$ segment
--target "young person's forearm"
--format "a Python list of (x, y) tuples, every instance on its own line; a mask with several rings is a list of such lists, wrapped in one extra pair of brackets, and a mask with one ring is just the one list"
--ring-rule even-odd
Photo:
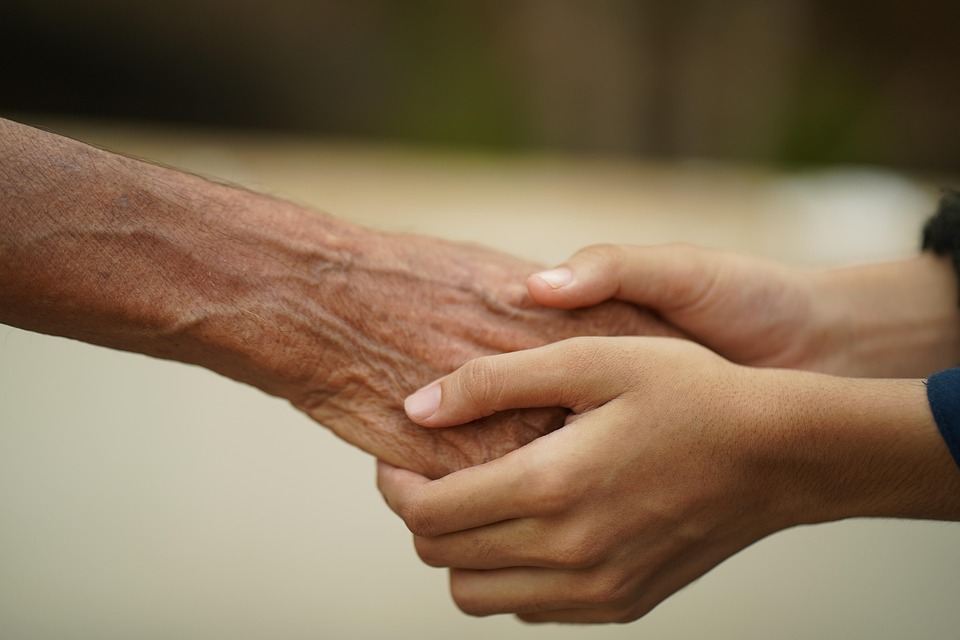
[(786, 524), (806, 524), (856, 517), (884, 517), (949, 520), (960, 520), (960, 472), (942, 438), (931, 413), (923, 379), (854, 379), (787, 371), (770, 373), (783, 379), (783, 392), (772, 391), (762, 399), (769, 438), (760, 439), (771, 447), (758, 459), (764, 462), (768, 486), (779, 487), (783, 498), (778, 504), (788, 515)]

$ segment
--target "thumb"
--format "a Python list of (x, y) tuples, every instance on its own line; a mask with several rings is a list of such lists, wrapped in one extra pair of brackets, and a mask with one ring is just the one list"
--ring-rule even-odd
[(405, 400), (405, 411), (412, 421), (427, 427), (444, 427), (462, 424), (485, 417), (502, 410), (541, 407), (564, 407), (580, 412), (600, 405), (619, 394), (624, 383), (617, 380), (616, 369), (599, 357), (601, 352), (615, 347), (616, 338), (574, 338), (535, 349), (479, 358), (471, 361), (449, 375), (422, 388)]
[(717, 252), (693, 246), (675, 244), (649, 247), (624, 245), (602, 244), (584, 248), (559, 267), (531, 275), (527, 280), (527, 287), (531, 295), (537, 302), (546, 306), (561, 308), (574, 308), (592, 305), (614, 298), (663, 311), (667, 311), (688, 306), (706, 291), (713, 280), (721, 261)]

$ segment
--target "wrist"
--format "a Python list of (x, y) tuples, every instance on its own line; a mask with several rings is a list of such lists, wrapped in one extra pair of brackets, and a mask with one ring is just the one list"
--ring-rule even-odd
[(784, 521), (794, 524), (811, 524), (855, 517), (885, 517), (960, 520), (960, 475), (932, 417), (923, 380), (880, 380), (844, 378), (801, 372), (772, 372), (782, 378), (775, 392), (766, 395), (764, 447), (758, 459), (772, 486), (782, 489), (781, 512)]
[(323, 394), (328, 370), (318, 364), (338, 332), (331, 328), (342, 322), (337, 313), (355, 264), (364, 257), (374, 233), (314, 211), (235, 188), (207, 185), (184, 208), (191, 212), (187, 225), (179, 230), (183, 251), (193, 257), (193, 264), (177, 268), (176, 277), (188, 281), (178, 288), (186, 294), (168, 307), (170, 329), (158, 337), (165, 357), (200, 365), (273, 394), (296, 401), (303, 388)]
[(831, 270), (819, 274), (819, 303), (823, 341), (833, 361), (830, 371), (843, 375), (877, 377), (925, 377), (936, 371), (960, 364), (960, 308), (957, 304), (957, 281), (949, 260), (928, 253), (903, 261)]

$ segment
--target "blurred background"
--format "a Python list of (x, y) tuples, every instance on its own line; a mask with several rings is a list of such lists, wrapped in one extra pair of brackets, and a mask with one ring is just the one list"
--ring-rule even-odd
[[(724, 0), (233, 0), (4, 0), (0, 16), (0, 115), (143, 158), (270, 193), (376, 228), (479, 242), (544, 263), (555, 263), (587, 243), (693, 242), (815, 267), (910, 256), (942, 185), (960, 185), (960, 4), (952, 0)], [(198, 369), (0, 326), (0, 638), (15, 640), (504, 639), (709, 638), (713, 640), (804, 640), (812, 638), (937, 639), (956, 637), (960, 618), (960, 524), (859, 520), (785, 531), (740, 553), (636, 623), (619, 627), (531, 627), (505, 616), (474, 620), (457, 611), (448, 597), (445, 573), (419, 563), (404, 525), (386, 509), (374, 487), (374, 461), (276, 399)]]
[(666, 158), (699, 157), (793, 166), (823, 163), (866, 163), (933, 171), (960, 170), (960, 85), (955, 80), (960, 51), (960, 3), (944, 0), (845, 0), (458, 0), (244, 0), (170, 0), (163, 2), (119, 0), (5, 0), (0, 31), (4, 78), (0, 91), (0, 107), (9, 112), (69, 114), (407, 142), (422, 145), (504, 151), (535, 149)]

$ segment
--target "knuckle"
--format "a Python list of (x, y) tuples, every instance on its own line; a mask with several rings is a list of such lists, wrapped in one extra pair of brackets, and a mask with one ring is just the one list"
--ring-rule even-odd
[(606, 556), (606, 550), (598, 535), (589, 531), (576, 531), (561, 538), (559, 545), (554, 551), (554, 556), (557, 560), (557, 564), (563, 569), (583, 571), (593, 568), (600, 564)]
[(605, 346), (605, 340), (594, 337), (585, 336), (571, 339), (573, 348), (570, 352), (569, 360), (567, 364), (572, 375), (578, 377), (595, 367), (598, 361), (604, 360)]
[(610, 338), (578, 337), (566, 341), (565, 356), (562, 366), (564, 374), (558, 383), (560, 387), (560, 398), (564, 406), (578, 410), (586, 408), (585, 404), (592, 406), (596, 390), (589, 381), (596, 381), (598, 372), (607, 372), (612, 368), (621, 369), (618, 359), (620, 351), (616, 349), (610, 349)]
[(595, 549), (585, 545), (575, 544), (573, 545), (565, 545), (557, 550), (556, 555), (558, 560), (557, 564), (563, 569), (576, 571), (590, 569), (596, 565), (601, 555)]
[(487, 601), (480, 597), (462, 573), (457, 571), (451, 571), (450, 578), (450, 586), (451, 596), (458, 608), (465, 614), (478, 617), (490, 615), (495, 612)]
[(441, 555), (434, 539), (420, 536), (414, 536), (414, 544), (416, 552), (421, 561), (429, 566), (438, 568), (447, 566)]
[(599, 572), (589, 580), (584, 595), (584, 602), (592, 607), (621, 610), (630, 609), (634, 603), (634, 597), (629, 579), (622, 572), (608, 568)]
[(421, 497), (416, 497), (399, 505), (398, 513), (408, 528), (414, 535), (422, 537), (429, 537), (435, 535), (436, 527), (434, 520), (430, 515), (428, 510), (425, 505), (425, 500)]
[(503, 393), (504, 384), (494, 357), (486, 356), (468, 362), (461, 370), (456, 382), (456, 393), (467, 403), (488, 413), (491, 407), (496, 406)]
[(571, 507), (571, 496), (565, 474), (555, 469), (546, 469), (532, 476), (529, 486), (531, 493), (535, 497), (538, 513), (545, 516), (555, 516), (565, 513)]
[(684, 307), (695, 304), (704, 299), (716, 282), (718, 275), (718, 261), (711, 256), (717, 255), (712, 250), (688, 243), (673, 243), (664, 247), (672, 255), (678, 270), (676, 276), (667, 282), (666, 294), (675, 306)]
[(560, 341), (547, 347), (556, 350), (559, 355), (559, 368), (563, 373), (565, 377), (581, 373), (585, 363), (596, 348), (597, 339), (590, 336), (575, 336)]
[(606, 267), (615, 265), (622, 261), (625, 251), (625, 246), (612, 243), (601, 243), (586, 247), (575, 254), (575, 259), (584, 259), (589, 261), (600, 267)]

